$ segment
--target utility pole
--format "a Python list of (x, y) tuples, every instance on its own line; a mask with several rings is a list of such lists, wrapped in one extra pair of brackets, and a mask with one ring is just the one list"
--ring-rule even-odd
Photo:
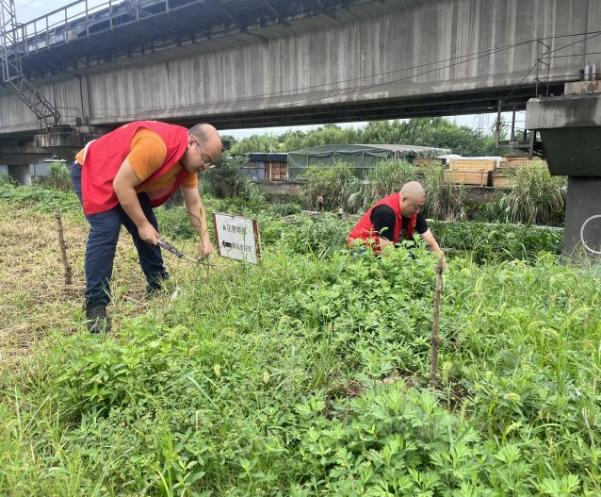
[(0, 54), (2, 66), (2, 80), (5, 85), (13, 89), (19, 98), (35, 115), (41, 128), (52, 129), (57, 127), (61, 117), (56, 107), (45, 98), (27, 79), (22, 68), (22, 53), (24, 40), (19, 40), (19, 35), (14, 0), (0, 0)]

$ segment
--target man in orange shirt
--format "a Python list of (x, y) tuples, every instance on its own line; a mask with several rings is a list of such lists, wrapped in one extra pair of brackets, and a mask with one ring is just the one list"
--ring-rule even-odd
[(162, 283), (168, 276), (163, 264), (159, 243), (158, 223), (152, 208), (165, 202), (180, 187), (190, 219), (200, 238), (199, 258), (207, 257), (212, 251), (206, 216), (198, 189), (198, 173), (202, 173), (221, 157), (222, 143), (217, 130), (209, 124), (199, 124), (189, 129), (174, 125), (153, 121), (139, 121), (122, 126), (90, 143), (78, 154), (72, 168), (72, 182), (90, 226), (85, 259), (86, 291), (86, 315), (88, 328), (93, 334), (109, 330), (110, 326), (106, 311), (110, 298), (110, 282), (115, 252), (121, 225), (125, 226), (133, 239), (150, 292), (160, 289)]

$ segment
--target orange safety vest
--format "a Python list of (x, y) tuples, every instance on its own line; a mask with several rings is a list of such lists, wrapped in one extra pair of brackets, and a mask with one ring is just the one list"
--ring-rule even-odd
[[(188, 136), (188, 128), (155, 121), (139, 121), (124, 125), (104, 135), (86, 146), (82, 167), (82, 197), (84, 214), (88, 215), (105, 212), (120, 204), (113, 188), (113, 182), (120, 168), (130, 151), (131, 143), (136, 132), (142, 129), (148, 129), (158, 134), (166, 145), (167, 153), (164, 161), (160, 168), (141, 184), (156, 179), (170, 170), (182, 157), (187, 150)], [(151, 203), (153, 207), (163, 204), (179, 187), (187, 174), (186, 170), (182, 168), (175, 181), (172, 189), (162, 197), (153, 199)]]
[[(367, 244), (370, 239), (374, 241), (372, 247), (376, 253), (380, 251), (379, 241), (380, 235), (374, 228), (371, 218), (372, 211), (376, 207), (384, 205), (388, 206), (393, 210), (395, 217), (395, 223), (393, 233), (393, 242), (398, 243), (401, 237), (401, 233), (403, 226), (403, 219), (400, 207), (400, 194), (397, 192), (381, 199), (365, 212), (346, 239), (349, 245), (359, 238)], [(413, 214), (409, 221), (409, 225), (405, 227), (406, 231), (403, 238), (411, 241), (417, 220), (417, 214)]]

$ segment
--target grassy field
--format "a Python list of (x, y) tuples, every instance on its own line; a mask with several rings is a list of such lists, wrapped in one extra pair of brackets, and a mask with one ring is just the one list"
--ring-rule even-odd
[[(0, 380), (0, 496), (420, 496), (424, 497), (601, 496), (601, 388), (601, 301), (599, 273), (593, 269), (561, 266), (553, 254), (527, 251), (528, 259), (453, 257), (446, 273), (441, 315), (442, 342), (438, 389), (427, 389), (435, 260), (423, 248), (395, 250), (386, 257), (355, 256), (323, 242), (325, 232), (336, 239), (336, 230), (306, 221), (291, 224), (265, 220), (265, 260), (259, 268), (221, 261), (209, 274), (166, 255), (172, 277), (170, 290), (151, 302), (144, 301), (144, 283), (131, 242), (123, 235), (115, 267), (114, 334), (90, 337), (81, 327), (82, 262), (86, 225), (76, 209), (66, 209), (65, 221), (70, 254), (76, 273), (74, 289), (65, 290), (51, 208), (38, 209), (40, 200), (14, 203), (0, 198), (2, 344), (3, 364)], [(195, 252), (192, 239), (174, 238), (189, 255)], [(161, 214), (164, 221), (176, 217), (177, 210)], [(178, 237), (172, 220), (170, 236)]]

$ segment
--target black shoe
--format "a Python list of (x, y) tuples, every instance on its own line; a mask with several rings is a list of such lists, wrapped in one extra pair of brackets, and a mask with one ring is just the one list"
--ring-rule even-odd
[(147, 279), (148, 283), (146, 289), (146, 298), (149, 299), (156, 297), (162, 293), (165, 284), (169, 277), (167, 273), (165, 272)]
[(156, 297), (160, 295), (163, 289), (163, 287), (162, 286), (148, 285), (146, 288), (146, 299), (151, 299)]
[(92, 305), (86, 307), (86, 319), (88, 331), (93, 334), (110, 333), (111, 326), (110, 319), (107, 315), (105, 306), (101, 305)]

